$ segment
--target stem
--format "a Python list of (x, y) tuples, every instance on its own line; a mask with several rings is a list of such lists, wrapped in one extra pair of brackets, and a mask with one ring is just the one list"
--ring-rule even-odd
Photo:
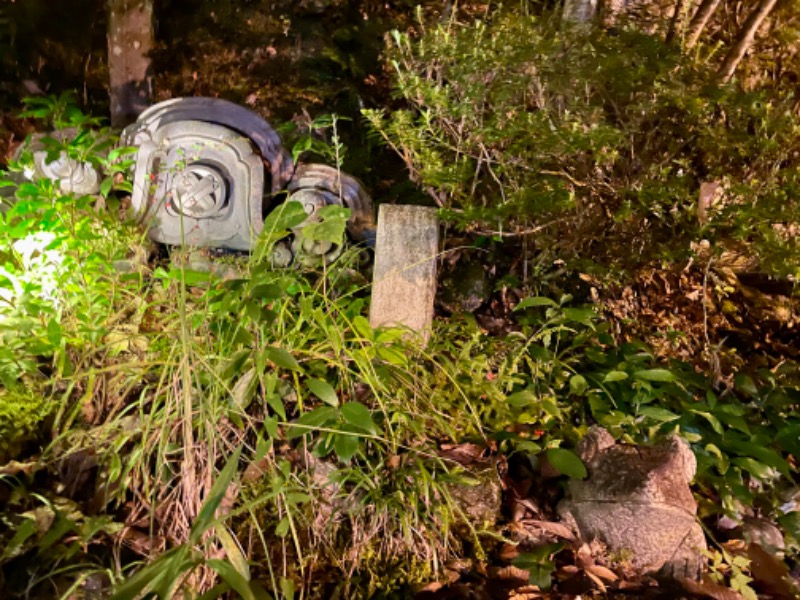
[(689, 50), (697, 43), (708, 22), (720, 3), (720, 0), (703, 0), (703, 1), (690, 22), (688, 28), (687, 36), (685, 44), (685, 49)]
[(686, 0), (676, 0), (673, 14), (671, 19), (669, 28), (665, 38), (665, 43), (669, 44), (672, 43), (679, 32), (680, 26), (684, 21), (684, 17), (687, 10), (687, 4)]
[(762, 23), (777, 5), (778, 0), (761, 0), (758, 6), (748, 17), (718, 71), (717, 75), (721, 83), (728, 83), (731, 79), (737, 67), (740, 63), (751, 46), (757, 32)]

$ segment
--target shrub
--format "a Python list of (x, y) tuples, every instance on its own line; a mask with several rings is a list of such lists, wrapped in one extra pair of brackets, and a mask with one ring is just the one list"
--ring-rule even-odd
[[(395, 75), (395, 90), (407, 106), (390, 112), (364, 111), (375, 131), (404, 159), (413, 180), (428, 192), (452, 220), (464, 228), (534, 232), (544, 249), (554, 243), (563, 258), (576, 257), (598, 260), (608, 266), (686, 255), (691, 239), (737, 239), (752, 244), (768, 270), (783, 274), (796, 273), (798, 252), (795, 229), (800, 219), (796, 197), (800, 159), (797, 147), (798, 121), (792, 110), (792, 98), (778, 93), (747, 92), (713, 83), (713, 72), (652, 35), (625, 29), (612, 33), (571, 29), (546, 18), (497, 11), (488, 20), (467, 24), (452, 21), (424, 30), (417, 40), (395, 31), (388, 53)], [(701, 182), (722, 181), (728, 192), (701, 223), (696, 212)]]

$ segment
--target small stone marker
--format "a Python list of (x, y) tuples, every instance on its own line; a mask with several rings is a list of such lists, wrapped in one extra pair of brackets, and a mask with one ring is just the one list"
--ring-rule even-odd
[(435, 208), (404, 205), (382, 205), (379, 209), (376, 242), (372, 297), (370, 315), (370, 323), (373, 327), (398, 325), (407, 327), (420, 334), (424, 343), (428, 342), (432, 325), (436, 287), (436, 258), (438, 251), (438, 220)]

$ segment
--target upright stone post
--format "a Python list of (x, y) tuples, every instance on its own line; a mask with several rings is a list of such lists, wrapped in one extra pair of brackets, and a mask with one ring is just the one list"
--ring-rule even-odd
[(376, 241), (372, 297), (369, 323), (374, 327), (400, 325), (419, 333), (424, 343), (428, 342), (432, 326), (436, 285), (436, 258), (438, 251), (438, 220), (435, 208), (404, 205), (380, 205)]

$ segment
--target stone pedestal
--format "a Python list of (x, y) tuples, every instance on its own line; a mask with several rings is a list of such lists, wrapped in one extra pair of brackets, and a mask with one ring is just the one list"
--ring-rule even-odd
[(435, 208), (401, 205), (381, 205), (379, 211), (376, 241), (373, 286), (370, 316), (370, 322), (373, 327), (388, 325), (406, 327), (420, 334), (424, 344), (428, 341), (432, 325), (436, 287), (436, 258), (438, 251), (438, 220)]

